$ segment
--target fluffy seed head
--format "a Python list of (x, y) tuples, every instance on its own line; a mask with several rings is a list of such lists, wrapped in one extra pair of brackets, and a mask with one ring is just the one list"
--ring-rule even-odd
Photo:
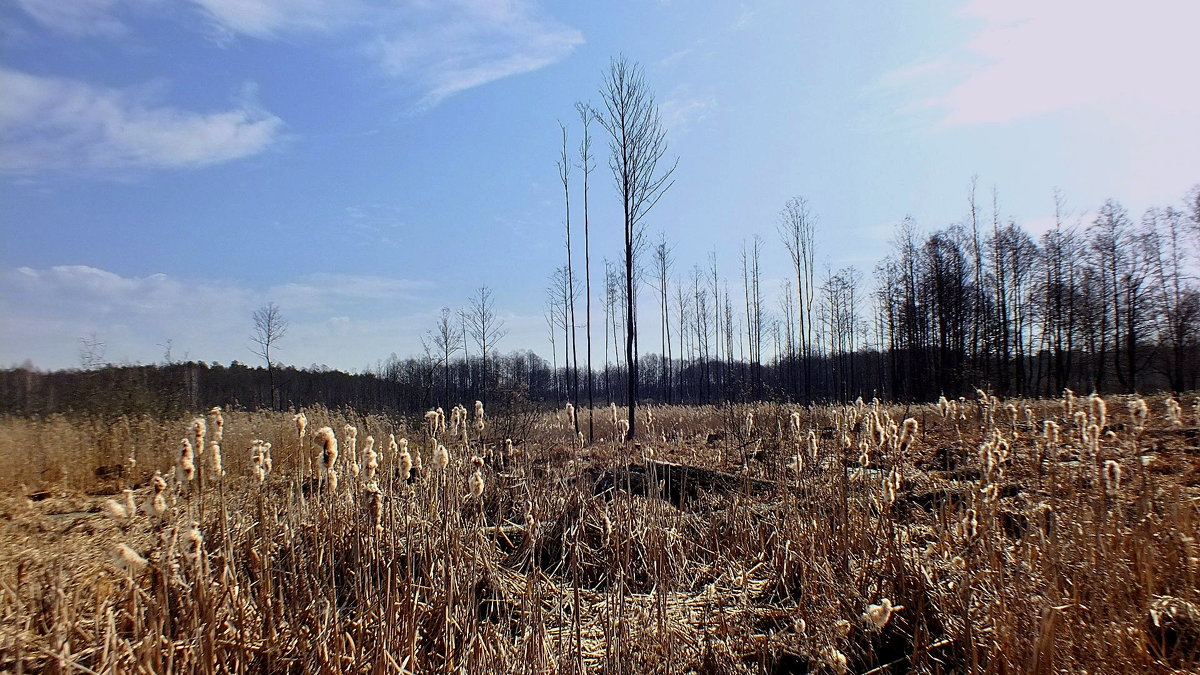
[(296, 428), (298, 437), (303, 437), (308, 421), (305, 413), (299, 412), (292, 417)]
[(893, 606), (892, 600), (884, 597), (879, 604), (873, 604), (869, 606), (861, 617), (864, 623), (868, 624), (873, 630), (880, 630), (888, 623), (893, 613), (903, 607)]
[(129, 514), (123, 505), (112, 499), (106, 499), (103, 505), (104, 510), (106, 515), (113, 520), (122, 521), (128, 518)]
[(112, 560), (115, 566), (123, 572), (131, 575), (141, 571), (147, 564), (147, 560), (126, 544), (122, 543), (116, 546), (112, 553)]
[(438, 444), (433, 457), (435, 467), (440, 470), (444, 470), (449, 464), (449, 454), (447, 449), (443, 444)]
[(325, 426), (317, 430), (314, 435), (314, 438), (321, 447), (321, 452), (318, 458), (320, 470), (323, 474), (327, 473), (333, 469), (335, 465), (339, 454), (338, 449), (338, 442), (336, 436), (331, 427)]
[(485, 484), (482, 474), (478, 469), (470, 476), (469, 483), (470, 495), (475, 498), (477, 498), (481, 496), (484, 490)]
[(192, 422), (193, 441), (196, 452), (203, 454), (205, 446), (206, 424), (204, 417), (195, 417)]
[(410, 478), (413, 465), (413, 460), (406, 446), (399, 453), (399, 478), (406, 481)]
[(219, 480), (225, 475), (223, 468), (220, 444), (217, 441), (213, 440), (208, 442), (208, 449), (210, 453), (210, 466), (214, 479)]
[(210, 427), (213, 432), (213, 439), (219, 441), (223, 440), (223, 436), (224, 418), (220, 407), (212, 407), (208, 413)]
[(1106, 493), (1110, 495), (1115, 495), (1119, 490), (1121, 482), (1121, 466), (1116, 460), (1105, 460), (1104, 467), (1104, 474), (1103, 476), (1105, 485)]
[(181, 439), (179, 454), (179, 464), (180, 474), (183, 480), (188, 481), (193, 480), (195, 472), (194, 456), (192, 444), (187, 438)]
[(1149, 415), (1149, 409), (1145, 400), (1139, 396), (1134, 398), (1129, 401), (1128, 406), (1133, 424), (1136, 431), (1141, 432), (1145, 428)]

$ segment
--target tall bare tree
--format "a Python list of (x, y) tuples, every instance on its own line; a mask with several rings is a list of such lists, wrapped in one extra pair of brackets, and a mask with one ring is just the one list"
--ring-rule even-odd
[(668, 290), (670, 269), (673, 262), (671, 247), (667, 242), (665, 234), (660, 234), (659, 242), (655, 246), (653, 252), (653, 265), (652, 276), (658, 283), (660, 304), (662, 355), (663, 354), (661, 380), (665, 389), (665, 399), (667, 403), (671, 403), (671, 395), (672, 369), (671, 356), (672, 352), (670, 339)]
[[(576, 332), (577, 324), (575, 314), (575, 305), (576, 293), (574, 287), (570, 216), (569, 181), (571, 164), (568, 158), (568, 136), (567, 127), (559, 121), (562, 137), (562, 145), (560, 159), (557, 163), (560, 179), (564, 189), (565, 211), (567, 281), (569, 285), (569, 342), (571, 349), (570, 361), (571, 393), (570, 399), (575, 408), (578, 408), (579, 387), (578, 362)], [(579, 433), (578, 416), (574, 416), (575, 433)]]
[(581, 120), (583, 134), (579, 149), (580, 157), (579, 167), (583, 174), (584, 249), (585, 282), (586, 344), (586, 384), (588, 399), (588, 442), (594, 442), (594, 414), (595, 410), (592, 359), (592, 323), (590, 273), (590, 244), (588, 199), (589, 195), (589, 175), (595, 167), (595, 161), (591, 151), (590, 124), (595, 117), (593, 109), (584, 103), (576, 102), (576, 108)]
[(271, 351), (277, 347), (277, 343), (286, 335), (288, 328), (288, 322), (283, 316), (279, 307), (272, 301), (253, 312), (253, 320), (254, 326), (251, 338), (254, 345), (250, 350), (265, 361), (267, 366), (271, 400), (271, 405), (274, 409), (278, 406)]
[(489, 287), (481, 286), (470, 300), (470, 308), (465, 314), (466, 330), (479, 347), (481, 354), (481, 398), (486, 397), (488, 390), (488, 379), (489, 357), (497, 342), (507, 335), (508, 331), (504, 326), (504, 320), (495, 312), (493, 293)]
[(450, 379), (451, 361), (454, 355), (465, 347), (463, 336), (456, 324), (454, 314), (449, 307), (443, 307), (433, 330), (428, 330), (421, 340), (427, 354), (438, 356), (438, 364), (443, 370), (443, 395), (441, 401), (442, 405), (448, 405), (450, 401)]
[(806, 200), (800, 197), (789, 199), (781, 213), (778, 228), (779, 235), (787, 250), (796, 280), (798, 339), (800, 353), (805, 373), (805, 402), (811, 402), (813, 312), (814, 294), (815, 220), (809, 210)]
[(610, 136), (610, 164), (616, 189), (621, 199), (624, 230), (625, 289), (628, 303), (626, 311), (626, 358), (628, 366), (627, 390), (629, 431), (628, 438), (636, 438), (636, 409), (638, 394), (638, 378), (635, 269), (637, 265), (636, 254), (641, 236), (642, 221), (673, 183), (672, 177), (678, 164), (677, 158), (669, 167), (660, 166), (667, 151), (666, 134), (654, 96), (645, 80), (643, 69), (623, 56), (612, 60), (599, 92), (603, 108), (597, 115), (597, 120)]

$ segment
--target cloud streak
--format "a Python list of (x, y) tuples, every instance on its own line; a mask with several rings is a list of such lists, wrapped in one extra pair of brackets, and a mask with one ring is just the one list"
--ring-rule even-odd
[(278, 140), (284, 124), (278, 117), (245, 103), (228, 110), (202, 113), (156, 104), (149, 96), (136, 90), (105, 88), (74, 80), (39, 76), (0, 67), (0, 89), (6, 93), (0, 99), (0, 171), (11, 173), (33, 173), (50, 170), (127, 170), (196, 168), (243, 158), (262, 152)]
[(582, 33), (543, 15), (536, 6), (523, 0), (495, 3), (478, 0), (460, 1), (440, 4), (412, 4), (403, 17), (371, 44), (369, 51), (386, 73), (400, 80), (418, 92), (417, 110), (430, 109), (454, 94), (507, 77), (534, 71), (563, 59), (584, 41)]

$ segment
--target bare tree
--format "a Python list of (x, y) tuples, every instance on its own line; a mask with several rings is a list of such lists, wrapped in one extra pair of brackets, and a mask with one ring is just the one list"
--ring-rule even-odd
[(635, 258), (640, 239), (642, 221), (673, 183), (671, 178), (678, 164), (678, 159), (667, 168), (659, 168), (667, 149), (666, 134), (654, 96), (645, 81), (643, 69), (623, 56), (613, 60), (599, 91), (604, 110), (597, 113), (597, 119), (610, 136), (610, 164), (616, 189), (621, 198), (624, 230), (624, 256), (625, 290), (627, 298), (626, 319), (626, 357), (628, 369), (627, 395), (628, 403), (629, 439), (636, 438), (636, 407), (638, 395), (638, 378), (635, 269), (637, 265)]
[(671, 254), (671, 248), (667, 242), (665, 234), (660, 234), (660, 238), (653, 251), (653, 266), (652, 275), (658, 282), (662, 339), (662, 354), (663, 354), (661, 379), (665, 388), (665, 399), (667, 403), (671, 403), (671, 389), (672, 375), (668, 293), (669, 273), (673, 260)]
[(481, 354), (481, 398), (486, 397), (488, 390), (488, 359), (497, 342), (507, 335), (508, 331), (504, 326), (504, 321), (495, 312), (492, 290), (486, 286), (481, 286), (470, 300), (470, 308), (465, 314), (466, 331), (479, 347)]
[(778, 228), (779, 234), (789, 254), (796, 280), (798, 335), (799, 348), (805, 371), (805, 402), (811, 402), (811, 373), (814, 288), (815, 221), (808, 208), (806, 200), (798, 197), (789, 199), (781, 213)]
[(589, 408), (588, 419), (588, 442), (594, 442), (594, 425), (593, 421), (595, 408), (594, 399), (592, 359), (592, 346), (590, 274), (590, 246), (588, 201), (589, 189), (589, 176), (595, 165), (591, 149), (590, 124), (595, 117), (595, 113), (590, 106), (577, 101), (576, 108), (582, 122), (583, 136), (579, 147), (580, 159), (579, 167), (583, 173), (584, 245), (585, 286), (586, 340), (586, 382)]
[[(559, 170), (559, 174), (564, 190), (567, 268), (567, 282), (569, 286), (569, 342), (571, 349), (568, 362), (571, 392), (570, 399), (574, 407), (578, 408), (579, 385), (576, 331), (575, 302), (576, 296), (574, 281), (571, 240), (569, 186), (569, 177), (571, 164), (568, 158), (567, 127), (559, 121), (562, 137), (562, 146), (560, 160), (556, 163)], [(578, 434), (578, 416), (574, 416), (575, 433)]]
[(254, 327), (251, 339), (255, 346), (251, 347), (251, 351), (266, 362), (272, 407), (277, 407), (276, 390), (273, 373), (273, 362), (271, 356), (271, 351), (286, 334), (288, 329), (288, 322), (283, 316), (279, 307), (273, 302), (269, 302), (253, 312)]
[(439, 364), (443, 370), (443, 397), (441, 403), (447, 406), (450, 402), (450, 376), (451, 360), (454, 354), (465, 348), (465, 342), (463, 336), (454, 320), (454, 314), (449, 307), (443, 307), (433, 330), (427, 330), (422, 342), (426, 352), (430, 354), (436, 353), (439, 358)]
[(97, 338), (94, 332), (87, 336), (79, 338), (80, 347), (79, 352), (80, 365), (83, 370), (93, 370), (101, 367), (104, 363), (104, 357), (106, 348), (106, 344)]

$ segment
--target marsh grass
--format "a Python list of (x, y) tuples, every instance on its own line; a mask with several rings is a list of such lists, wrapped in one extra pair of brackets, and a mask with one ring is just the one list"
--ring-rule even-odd
[[(1200, 643), (1197, 421), (1153, 398), (1144, 425), (1110, 396), (1107, 414), (1093, 401), (1000, 401), (985, 398), (900, 408), (869, 404), (804, 408), (791, 406), (661, 407), (645, 412), (644, 442), (627, 443), (609, 408), (575, 413), (595, 416), (597, 442), (579, 450), (573, 424), (559, 411), (522, 417), (518, 426), (497, 410), (465, 436), (424, 422), (306, 408), (307, 433), (299, 433), (293, 413), (223, 412), (223, 480), (212, 480), (209, 457), (196, 457), (197, 481), (168, 481), (166, 513), (122, 519), (105, 515), (105, 501), (129, 487), (144, 501), (155, 471), (171, 477), (192, 419), (0, 419), (0, 474), (7, 496), (0, 503), (0, 670), (64, 672), (786, 672), (1164, 672), (1194, 670)], [(352, 426), (360, 438), (408, 440), (375, 445), (373, 471), (352, 472), (344, 455), (337, 489), (320, 479), (313, 430)], [(274, 468), (259, 482), (254, 441), (270, 442)], [(717, 477), (702, 487), (671, 484), (681, 475)], [(398, 448), (406, 445), (415, 469), (406, 481)], [(97, 478), (96, 467), (125, 466), (124, 473)], [(491, 430), (523, 429), (520, 438), (491, 437)], [(439, 444), (448, 448), (444, 469), (434, 460)], [(693, 473), (671, 472), (671, 463), (694, 467)]]

